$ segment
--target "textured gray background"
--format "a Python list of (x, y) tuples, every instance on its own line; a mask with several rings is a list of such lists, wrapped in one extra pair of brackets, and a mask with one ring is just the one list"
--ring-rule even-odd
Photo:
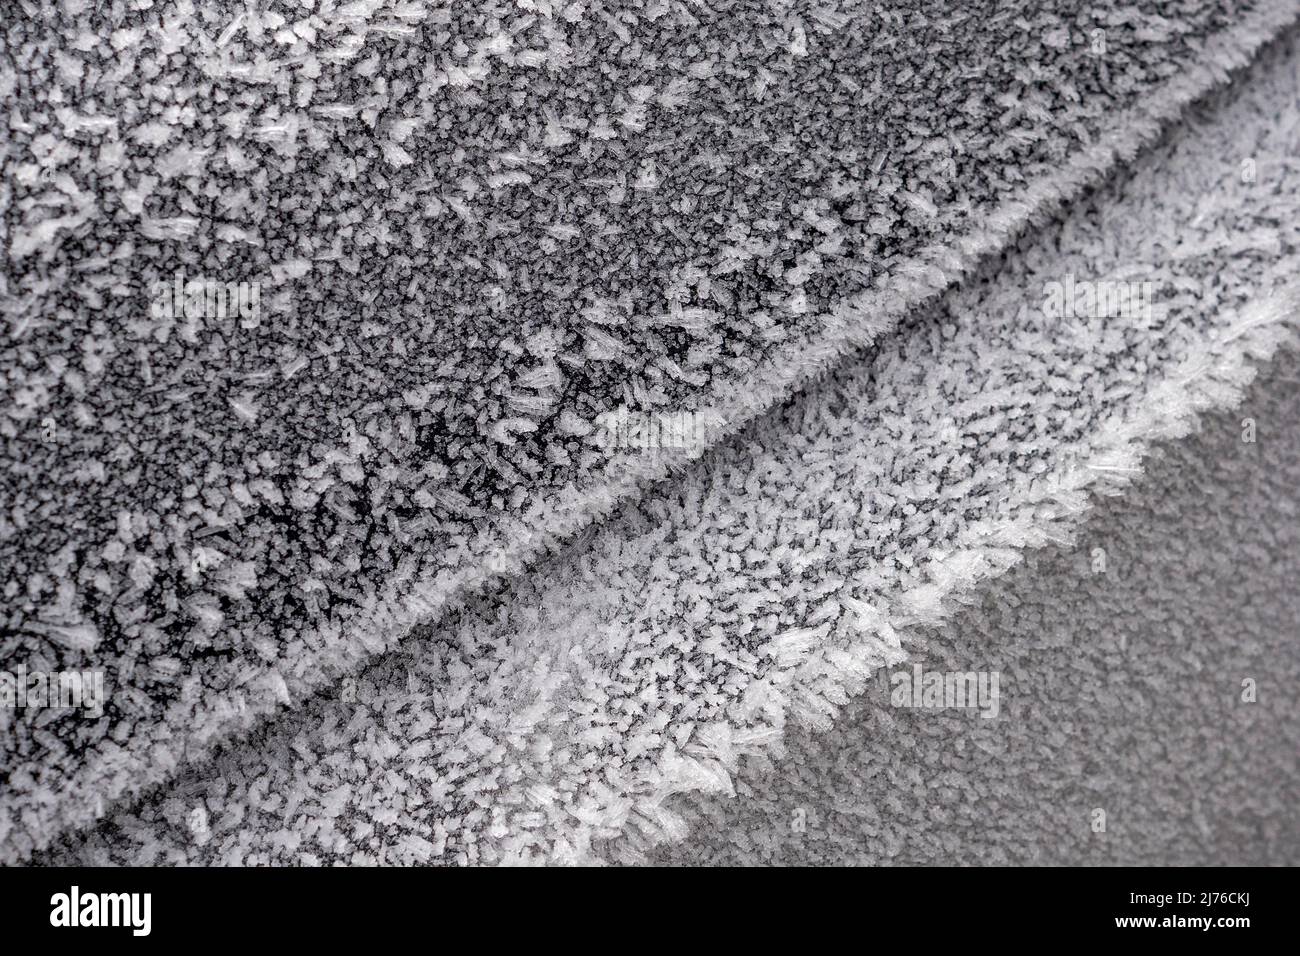
[[(770, 766), (752, 761), (736, 780), (736, 797), (693, 800), (686, 811), (692, 835), (656, 856), (664, 864), (1300, 864), (1300, 366), (1294, 353), (1286, 352), (1263, 373), (1238, 410), (1208, 417), (1202, 434), (1165, 447), (1139, 485), (1099, 506), (1072, 549), (1044, 549), (983, 591), (977, 604), (942, 628), (932, 629), (917, 657), (928, 670), (1000, 670), (1002, 714), (991, 721), (964, 712), (891, 708), (888, 691), (877, 684), (853, 702), (830, 734), (792, 732), (787, 755)], [(1241, 679), (1257, 680), (1258, 702), (1241, 702)], [(1091, 832), (1090, 810), (1107, 810), (1106, 833)], [(1242, 443), (1244, 417), (1257, 420), (1258, 442)], [(1094, 548), (1106, 552), (1107, 572), (1092, 573)], [(802, 808), (807, 832), (791, 827)]]
[[(1063, 534), (1092, 491), (1133, 474), (1145, 440), (1187, 426), (1191, 411), (1228, 404), (1294, 303), (1276, 287), (1297, 273), (1295, 57), (1282, 45), (1259, 69), (1229, 73), (1296, 10), (1290, 2), (1019, 6), (981, 17), (968, 5), (851, 5), (869, 29), (810, 3), (728, 4), (613, 21), (566, 10), (562, 25), (483, 5), (368, 34), (309, 85), (310, 64), (290, 57), (250, 87), (233, 62), (284, 43), (247, 20), (205, 74), (173, 46), (231, 12), (216, 0), (189, 20), (107, 11), (115, 59), (69, 27), (20, 42), (19, 79), (0, 71), (0, 91), (22, 104), (7, 230), (6, 314), (11, 326), (0, 434), (21, 487), (0, 519), (5, 598), (0, 657), (108, 668), (112, 698), (102, 721), (0, 714), (6, 788), (0, 795), (0, 856), (27, 854), (66, 827), (112, 813), (78, 851), (93, 859), (252, 862), (573, 860), (609, 846), (620, 859), (688, 831), (671, 809), (682, 790), (728, 790), (739, 755), (763, 751), (799, 722), (823, 730), (856, 681), (951, 612), (967, 586)], [(853, 342), (889, 330), (872, 350), (688, 468), (566, 554), (397, 642), (450, 598), (541, 549), (545, 531), (572, 531), (621, 495), (583, 422), (611, 405), (675, 409), (689, 398), (731, 400), (746, 421)], [(266, 322), (252, 329), (152, 325), (131, 282), (179, 265), (270, 274)], [(1067, 272), (1159, 278), (1160, 313), (1123, 322), (1060, 322), (1041, 313), (1043, 283)], [(1123, 159), (1133, 161), (1054, 225), (1018, 242), (1018, 229)], [(1135, 155), (1184, 101), (1222, 83), (1229, 90), (1186, 114), (1159, 148)], [(294, 57), (337, 53), (353, 26), (290, 40)], [(203, 749), (272, 712), (278, 718), (202, 763)], [(961, 294), (887, 322), (962, 275)], [(675, 462), (639, 457), (631, 476), (665, 475)], [(1088, 29), (1103, 23), (1111, 50), (1099, 59), (1088, 50)], [(176, 775), (137, 806), (110, 801)], [(943, 820), (951, 785), (919, 804)], [(49, 109), (57, 93), (103, 116)], [(251, 160), (263, 167), (242, 185), (225, 174)], [(198, 547), (221, 552), (219, 568), (194, 567)], [(976, 251), (1005, 251), (972, 275)], [(1239, 175), (1248, 152), (1259, 177)]]

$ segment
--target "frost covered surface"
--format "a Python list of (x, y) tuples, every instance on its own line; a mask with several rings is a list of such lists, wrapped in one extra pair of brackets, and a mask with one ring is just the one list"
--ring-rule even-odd
[[(0, 399), (6, 490), (0, 529), (2, 657), (49, 670), (92, 665), (107, 669), (109, 705), (102, 721), (10, 720), (5, 729), (0, 849), (23, 855), (67, 823), (87, 823), (110, 799), (167, 776), (192, 753), (350, 670), (491, 574), (511, 570), (669, 466), (665, 456), (611, 456), (590, 425), (609, 409), (712, 409), (734, 428), (966, 269), (1036, 212), (1136, 148), (1181, 102), (1220, 80), (1297, 11), (1293, 2), (1057, 3), (1052, 11), (975, 10), (968, 3), (893, 5), (859, 3), (431, 4), (355, 0), (346, 4), (24, 3), (4, 27), (3, 336)], [(175, 279), (249, 285), (237, 313), (198, 318), (155, 308)]]
[[(874, 680), (827, 734), (795, 728), (779, 760), (755, 760), (736, 775), (734, 800), (715, 796), (681, 807), (692, 837), (656, 854), (660, 865), (1205, 865), (1295, 865), (1300, 854), (1300, 714), (1288, 689), (1300, 686), (1300, 654), (1294, 629), (1300, 614), (1300, 508), (1295, 491), (1300, 485), (1300, 362), (1289, 352), (1263, 371), (1236, 412), (1214, 414), (1201, 435), (1169, 445), (1128, 495), (1101, 503), (1072, 548), (1037, 551), (943, 627), (919, 629), (912, 656), (928, 670), (998, 670), (1002, 711), (995, 720), (949, 711), (892, 708), (889, 683)], [(1243, 415), (1263, 429), (1254, 444), (1242, 443)], [(1105, 833), (1093, 832), (1092, 814), (1105, 810)], [(1256, 700), (1242, 701), (1245, 679), (1255, 681)], [(1105, 571), (1095, 571), (1097, 548), (1105, 552)]]
[[(158, 792), (136, 811), (119, 813), (86, 840), (66, 842), (52, 858), (124, 862), (494, 862), (524, 860), (632, 859), (687, 832), (675, 802), (684, 793), (730, 793), (742, 756), (775, 753), (792, 725), (821, 731), (877, 668), (904, 660), (914, 635), (949, 618), (965, 592), (1019, 563), (1027, 548), (1067, 543), (1097, 494), (1115, 493), (1140, 474), (1148, 442), (1187, 435), (1201, 411), (1232, 404), (1295, 316), (1300, 219), (1296, 48), (1288, 39), (1223, 95), (1196, 109), (1169, 141), (1037, 235), (810, 390), (716, 448), (563, 557), (431, 628), (359, 675)], [(1068, 276), (1156, 282), (1152, 313), (1125, 318), (1049, 318), (1043, 311), (1045, 285)], [(1253, 182), (1242, 181), (1241, 157), (1256, 161)]]

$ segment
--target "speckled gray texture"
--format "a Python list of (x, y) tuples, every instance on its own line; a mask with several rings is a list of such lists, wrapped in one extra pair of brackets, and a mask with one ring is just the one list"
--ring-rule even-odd
[[(1185, 437), (1205, 411), (1232, 406), (1296, 319), (1299, 240), (1297, 53), (1292, 37), (1186, 117), (1164, 143), (1047, 227), (809, 390), (703, 457), (565, 555), (433, 627), (419, 629), (397, 652), (130, 808), (117, 811), (97, 832), (62, 843), (48, 859), (129, 862), (255, 863), (635, 860), (686, 833), (682, 795), (728, 791), (745, 755), (775, 754), (795, 726), (828, 731), (838, 710), (883, 666), (897, 666), (929, 629), (958, 613), (979, 587), (1017, 565), (1031, 548), (1068, 546), (1097, 497), (1120, 492), (1139, 476), (1150, 443)], [(1045, 289), (1069, 276), (1085, 281), (1141, 280), (1159, 288), (1149, 313), (1126, 317), (1049, 315)]]
[[(668, 456), (609, 455), (589, 433), (594, 416), (619, 406), (645, 411), (715, 408), (731, 430), (964, 272), (1050, 206), (1146, 144), (1183, 103), (1217, 84), (1298, 11), (1291, 1), (976, 5), (843, 3), (433, 4), (368, 0), (314, 4), (22, 2), (4, 16), (3, 344), (0, 400), (6, 497), (0, 519), (0, 654), (47, 670), (94, 666), (105, 669), (110, 699), (103, 720), (11, 722), (4, 734), (0, 849), (20, 854), (174, 769), (208, 746), (355, 668), (494, 574), (511, 571), (669, 467)], [(160, 315), (158, 295), (176, 278), (258, 284), (258, 307), (225, 318)]]
[[(1100, 506), (1070, 549), (1044, 549), (984, 591), (972, 608), (919, 636), (914, 655), (927, 671), (1000, 671), (1001, 712), (994, 720), (956, 711), (893, 707), (890, 684), (875, 683), (847, 707), (831, 733), (793, 732), (781, 759), (751, 762), (736, 775), (734, 797), (701, 799), (682, 812), (692, 835), (654, 858), (668, 865), (1004, 865), (1299, 865), (1300, 855), (1300, 362), (1289, 352), (1257, 380), (1236, 412), (1211, 416), (1201, 434), (1161, 449), (1137, 488)], [(1256, 424), (1256, 442), (1242, 442), (1246, 417)], [(1105, 810), (1105, 832), (1094, 831), (1094, 810)]]

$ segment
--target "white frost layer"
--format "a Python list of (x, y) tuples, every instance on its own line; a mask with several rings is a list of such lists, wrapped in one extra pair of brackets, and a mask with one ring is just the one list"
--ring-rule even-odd
[[(106, 663), (140, 681), (121, 695), (124, 708), (132, 715), (105, 729), (100, 725), (82, 725), (69, 734), (67, 725), (52, 724), (27, 739), (37, 741), (37, 747), (17, 746), (7, 771), (13, 788), (0, 797), (0, 854), (24, 855), (65, 826), (85, 824), (101, 813), (106, 802), (136, 792), (173, 774), (185, 762), (202, 756), (214, 745), (273, 713), (289, 701), (298, 701), (382, 651), (394, 647), (414, 625), (437, 618), (449, 603), (486, 585), (494, 576), (519, 572), (530, 561), (635, 494), (641, 483), (668, 472), (662, 458), (628, 455), (616, 459), (609, 471), (595, 469), (582, 475), (581, 488), (571, 485), (527, 498), (522, 485), (515, 486), (530, 504), (523, 508), (511, 493), (507, 517), (490, 527), (483, 521), (461, 539), (464, 522), (441, 526), (439, 531), (450, 531), (455, 542), (443, 551), (426, 546), (435, 534), (404, 549), (394, 574), (356, 575), (355, 553), (322, 553), (309, 547), (293, 553), (314, 566), (330, 566), (337, 587), (322, 592), (317, 576), (279, 575), (284, 569), (280, 560), (265, 560), (261, 571), (277, 573), (275, 585), (250, 565), (229, 563), (215, 575), (215, 582), (247, 628), (238, 626), (206, 597), (188, 603), (186, 608), (203, 632), (202, 641), (216, 635), (239, 649), (234, 656), (201, 657), (186, 666), (180, 686), (151, 678), (160, 672), (176, 677), (174, 647), (157, 654), (151, 624), (137, 620), (127, 626), (126, 641), (101, 643), (99, 652)], [(957, 221), (974, 223), (974, 231), (957, 230), (914, 254), (854, 265), (881, 271), (872, 292), (832, 315), (808, 317), (813, 331), (757, 366), (741, 355), (744, 372), (708, 380), (721, 402), (711, 410), (736, 428), (834, 364), (851, 348), (873, 340), (916, 305), (970, 272), (980, 257), (1000, 251), (1016, 232), (1039, 220), (1057, 204), (1147, 144), (1187, 101), (1226, 79), (1228, 70), (1247, 62), (1262, 42), (1297, 15), (1295, 4), (1287, 0), (1259, 4), (1218, 35), (1189, 45), (1197, 53), (1190, 68), (1175, 74), (1159, 88), (1142, 94), (1135, 109), (1116, 111), (1097, 142), (1078, 153), (1045, 178), (1038, 177), (1040, 170), (1023, 167), (1000, 179), (998, 195), (1015, 197), (988, 211), (982, 204), (968, 220), (961, 218), (970, 184), (963, 180), (953, 210)], [(995, 124), (994, 155), (1005, 158), (1019, 146), (1036, 141), (1065, 116), (1070, 134), (1078, 132), (1071, 109), (1050, 114), (1036, 95), (1008, 105)], [(322, 479), (317, 469), (340, 464), (340, 476), (349, 482), (361, 476), (347, 447), (321, 447), (323, 459), (295, 477), (297, 491), (289, 496), (292, 506), (281, 517), (307, 513), (318, 500), (307, 487)], [(371, 33), (359, 23), (357, 33), (349, 25), (340, 38), (329, 25), (323, 26), (322, 46), (337, 50), (341, 59), (367, 76), (377, 62), (373, 55), (354, 60)], [(1179, 22), (1177, 10), (1164, 3), (1161, 16), (1141, 22), (1143, 65), (1162, 62), (1161, 43), (1172, 38)], [(279, 619), (265, 613), (265, 600), (281, 600), (289, 588), (306, 595), (313, 606), (332, 609), (326, 624), (292, 615)], [(278, 413), (238, 397), (233, 404), (222, 403), (221, 421), (268, 427), (287, 413), (285, 403)], [(188, 242), (199, 225), (191, 215), (143, 222), (144, 233), (159, 242)], [(907, 216), (889, 221), (888, 235), (924, 220), (937, 209), (932, 198), (903, 189), (898, 194), (907, 207)], [(260, 123), (248, 130), (253, 141), (293, 140), (291, 123)], [(143, 557), (132, 563), (129, 575), (118, 575), (118, 583), (142, 586), (158, 570)], [(267, 83), (280, 68), (246, 63), (235, 74), (239, 82)], [(256, 536), (260, 544), (276, 552), (302, 535), (277, 534), (263, 527)], [(199, 160), (187, 147), (162, 162), (169, 177)], [(459, 89), (486, 76), (477, 68), (435, 78)], [(613, 345), (594, 332), (589, 337), (587, 359), (609, 358)], [(251, 490), (219, 481), (208, 488), (218, 499), (247, 497)], [(295, 258), (278, 263), (272, 270), (273, 278), (299, 276), (306, 260)], [(98, 593), (102, 584), (112, 589), (112, 579), (99, 578), (96, 568), (83, 564), (78, 575), (95, 581), (92, 593)], [(1133, 10), (1102, 12), (1118, 24), (1128, 22), (1119, 33), (1132, 35)], [(100, 550), (83, 538), (65, 555), (70, 562), (75, 551), (95, 561)], [(145, 636), (153, 659), (144, 667), (135, 668), (138, 636)], [(87, 228), (86, 221), (63, 220), (56, 231), (65, 238)], [(129, 50), (140, 37), (136, 30), (116, 33), (113, 45)], [(666, 324), (696, 325), (701, 317), (685, 310), (665, 319)], [(389, 164), (405, 169), (410, 151), (400, 147), (386, 152)], [(503, 441), (520, 432), (521, 418), (510, 418), (496, 434)], [(633, 192), (651, 189), (654, 172), (641, 170), (632, 184)], [(1030, 29), (1030, 40), (1059, 48), (1056, 32), (1045, 34)], [(84, 358), (97, 375), (106, 367), (95, 347)], [(83, 118), (72, 124), (87, 132), (105, 125), (99, 118)], [(147, 189), (123, 197), (138, 215)], [(429, 509), (440, 495), (415, 493), (415, 504)], [(1042, 70), (1055, 60), (1030, 53), (1024, 59)], [(391, 503), (394, 488), (384, 477), (378, 502)], [(787, 281), (799, 283), (808, 269), (803, 264), (787, 273)], [(400, 125), (391, 131), (396, 141), (410, 142), (411, 131)], [(45, 514), (67, 516), (82, 513), (57, 504)], [(323, 525), (298, 526), (298, 531), (310, 535), (329, 524)], [(1075, 90), (1074, 85), (1047, 83), (1053, 92)], [(103, 462), (90, 466), (97, 481), (104, 477)], [(348, 523), (355, 517), (344, 507), (334, 513)], [(36, 398), (40, 390), (23, 389), (24, 400)], [(250, 21), (232, 29), (256, 33)], [(488, 45), (481, 50), (484, 58), (498, 56)], [(261, 481), (257, 482), (271, 497), (279, 493)], [(294, 369), (297, 360), (286, 356), (284, 369)], [(184, 538), (185, 527), (170, 525), (171, 531)], [(188, 514), (187, 525), (200, 523), (200, 515)], [(805, 43), (798, 42), (800, 59), (809, 51)], [(374, 137), (366, 134), (360, 140), (374, 147)], [(168, 47), (177, 38), (169, 34), (161, 43)], [(115, 67), (126, 72), (130, 66), (124, 59)], [(36, 490), (58, 497), (47, 485)], [(146, 138), (162, 132), (150, 125)], [(1129, 82), (1111, 74), (1120, 88)], [(35, 530), (27, 532), (24, 542), (37, 537)], [(419, 53), (409, 48), (398, 52), (403, 56)], [(28, 171), (38, 178), (42, 173), (33, 165)], [(936, 138), (929, 147), (939, 148), (944, 140)], [(561, 139), (566, 133), (557, 126), (554, 134)], [(1022, 174), (1028, 183), (1022, 190), (1018, 182)], [(26, 198), (23, 202), (29, 211), (36, 208)], [(145, 362), (144, 377), (154, 375)], [(134, 715), (148, 713), (150, 719), (136, 719)], [(1016, 124), (1003, 127), (1002, 118)], [(181, 643), (186, 656), (191, 646)], [(149, 518), (162, 524), (159, 514)], [(431, 531), (426, 523), (419, 534)], [(162, 198), (154, 191), (151, 202)], [(201, 512), (207, 508), (191, 501)], [(540, 64), (527, 62), (528, 70)], [(984, 173), (983, 163), (973, 163)], [(1010, 13), (999, 23), (1011, 21)], [(62, 558), (58, 567), (68, 569)]]
[[(1067, 541), (1096, 493), (1114, 493), (1136, 478), (1149, 442), (1185, 435), (1203, 410), (1232, 404), (1294, 316), (1300, 194), (1294, 160), (1300, 140), (1295, 45), (1287, 44), (1252, 71), (1234, 94), (1198, 111), (1181, 134), (1013, 255), (780, 413), (764, 419), (564, 559), (469, 613), (428, 632), (327, 699), (183, 780), (137, 815), (121, 814), (77, 852), (84, 859), (141, 862), (484, 862), (632, 857), (685, 831), (668, 798), (686, 791), (727, 791), (740, 755), (778, 749), (789, 722), (822, 729), (876, 668), (905, 659), (908, 628), (945, 620), (964, 591), (1018, 563), (1026, 548)], [(1071, 275), (1082, 281), (1151, 281), (1160, 290), (1149, 316), (1065, 320), (1044, 315), (1044, 288)], [(1253, 158), (1257, 178), (1243, 183), (1242, 158)], [(198, 834), (187, 824), (200, 806), (207, 823)]]

